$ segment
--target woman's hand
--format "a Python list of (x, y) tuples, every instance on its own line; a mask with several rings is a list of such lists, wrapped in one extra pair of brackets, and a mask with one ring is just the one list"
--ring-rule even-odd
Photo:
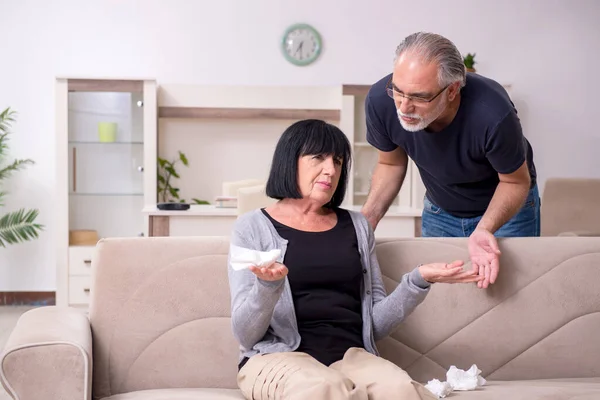
[(486, 278), (484, 276), (478, 275), (477, 270), (463, 271), (464, 262), (460, 260), (457, 260), (449, 264), (443, 263), (433, 263), (419, 266), (419, 271), (425, 280), (431, 283), (463, 283), (478, 282)]
[(260, 268), (255, 266), (250, 266), (249, 269), (260, 279), (267, 281), (277, 281), (284, 278), (288, 273), (287, 267), (283, 264), (276, 262), (269, 266)]

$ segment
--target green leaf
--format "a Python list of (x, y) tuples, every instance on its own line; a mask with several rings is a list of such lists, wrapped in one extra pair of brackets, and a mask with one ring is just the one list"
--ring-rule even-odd
[(179, 199), (179, 195), (178, 193), (179, 189), (173, 188), (169, 188), (169, 193), (170, 191), (171, 196), (177, 199)]
[(158, 182), (164, 184), (166, 184), (166, 180), (162, 175), (158, 175)]
[(163, 168), (164, 168), (164, 167), (167, 162), (165, 159), (158, 157), (158, 162), (160, 167)]
[(185, 166), (188, 166), (188, 160), (184, 153), (183, 154), (180, 150), (179, 152), (179, 158)]
[(466, 67), (469, 68), (473, 68), (473, 67), (477, 62), (475, 61), (475, 57), (476, 53), (470, 54), (472, 53), (468, 53), (467, 55), (463, 57), (463, 61)]
[[(37, 238), (39, 233), (45, 227), (35, 222), (38, 215), (38, 210), (30, 210), (20, 209), (20, 210), (6, 214), (0, 217), (0, 247), (5, 247), (9, 244), (14, 244), (30, 240)], [(14, 122), (16, 113), (8, 108), (0, 112), (0, 161), (2, 161), (2, 157), (6, 155), (6, 150), (8, 149), (9, 133), (12, 122)], [(0, 180), (6, 179), (14, 172), (22, 169), (29, 165), (34, 164), (34, 160), (25, 159), (23, 160), (15, 160), (0, 170)], [(2, 205), (6, 192), (0, 192), (0, 205)]]
[(192, 198), (192, 200), (193, 200), (195, 204), (200, 204), (207, 205), (211, 204), (207, 201), (205, 200), (200, 200), (196, 198)]
[(0, 170), (0, 181), (7, 178), (14, 172), (23, 169), (27, 165), (33, 165), (35, 161), (27, 159), (25, 160), (14, 160), (13, 163)]
[(173, 177), (178, 178), (180, 177), (172, 166), (167, 166), (165, 169), (168, 173), (172, 175)]
[(8, 133), (11, 126), (12, 122), (15, 122), (16, 111), (11, 111), (10, 108), (6, 108), (1, 114), (0, 112), (0, 132), (2, 135), (2, 139), (6, 138), (6, 136)]
[(5, 215), (0, 218), (0, 247), (6, 247), (7, 244), (15, 244), (35, 239), (39, 236), (39, 232), (43, 230), (44, 226), (35, 222), (39, 212), (35, 209), (29, 210), (22, 209)]
[(186, 203), (186, 202), (183, 198), (182, 200), (181, 198), (180, 203)]

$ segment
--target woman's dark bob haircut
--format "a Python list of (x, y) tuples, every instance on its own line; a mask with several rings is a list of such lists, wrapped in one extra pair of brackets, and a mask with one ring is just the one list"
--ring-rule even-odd
[(300, 157), (307, 155), (324, 155), (342, 159), (341, 175), (335, 192), (326, 207), (335, 208), (341, 205), (345, 195), (351, 162), (351, 146), (345, 134), (338, 127), (321, 120), (309, 119), (296, 122), (287, 128), (280, 138), (275, 149), (268, 180), (266, 186), (266, 195), (279, 200), (287, 198), (298, 199), (302, 198), (298, 185), (298, 161)]

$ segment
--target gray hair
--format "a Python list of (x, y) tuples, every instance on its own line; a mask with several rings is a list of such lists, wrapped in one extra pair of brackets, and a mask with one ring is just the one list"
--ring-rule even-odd
[(437, 34), (425, 32), (417, 32), (406, 37), (397, 47), (394, 62), (395, 65), (401, 55), (405, 52), (409, 51), (421, 57), (425, 62), (429, 62), (433, 61), (438, 63), (438, 78), (440, 86), (445, 86), (457, 81), (461, 83), (461, 89), (466, 83), (466, 68), (461, 54), (453, 42), (442, 36)]

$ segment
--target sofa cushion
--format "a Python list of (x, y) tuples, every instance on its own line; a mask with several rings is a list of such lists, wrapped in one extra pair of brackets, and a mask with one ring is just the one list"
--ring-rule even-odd
[(148, 390), (138, 391), (104, 398), (101, 400), (244, 400), (244, 398), (240, 391), (236, 389), (161, 389), (159, 390)]
[[(455, 391), (449, 397), (457, 400), (508, 400), (545, 400), (549, 399), (556, 400), (596, 400), (600, 398), (600, 378), (591, 378), (587, 379), (545, 380), (519, 381), (490, 381), (483, 388), (472, 391)], [(101, 400), (235, 400), (244, 400), (240, 391), (233, 389), (164, 389), (162, 390), (146, 390), (112, 396)]]
[(460, 392), (455, 390), (448, 398), (459, 400), (542, 400), (591, 400), (600, 399), (600, 378), (583, 378), (581, 379), (547, 380), (515, 381), (490, 381), (482, 388), (477, 390)]

